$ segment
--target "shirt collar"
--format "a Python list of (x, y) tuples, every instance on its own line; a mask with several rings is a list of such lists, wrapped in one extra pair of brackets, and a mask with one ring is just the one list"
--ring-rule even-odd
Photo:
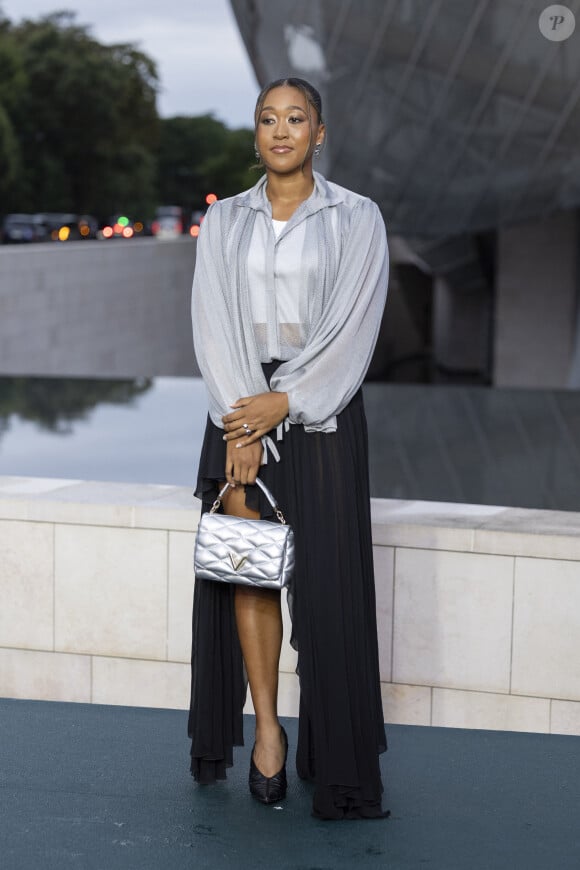
[[(334, 206), (344, 201), (342, 190), (335, 185), (331, 185), (319, 172), (313, 172), (314, 180), (314, 188), (311, 194), (298, 208), (295, 212), (300, 212), (300, 216), (312, 214), (326, 207)], [(267, 177), (265, 173), (252, 188), (236, 197), (235, 199), (238, 206), (264, 212), (271, 218), (271, 205), (266, 195), (265, 190)]]

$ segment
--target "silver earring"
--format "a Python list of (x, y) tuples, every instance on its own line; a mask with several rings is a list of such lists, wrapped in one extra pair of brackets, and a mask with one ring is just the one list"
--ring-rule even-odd
[(314, 150), (314, 157), (318, 158), (320, 156), (321, 152), (321, 144), (317, 144)]
[(255, 157), (257, 162), (260, 162), (261, 158), (260, 153), (256, 147), (255, 152)]

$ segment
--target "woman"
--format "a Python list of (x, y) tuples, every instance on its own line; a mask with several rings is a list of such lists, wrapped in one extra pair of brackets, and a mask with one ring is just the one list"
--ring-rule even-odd
[[(384, 223), (374, 202), (325, 180), (312, 166), (326, 138), (319, 94), (307, 81), (291, 78), (272, 82), (259, 94), (255, 115), (256, 156), (266, 173), (251, 190), (211, 205), (199, 236), (192, 302), (195, 353), (208, 391), (210, 411), (201, 458), (196, 493), (207, 511), (225, 480), (232, 484), (223, 502), (226, 514), (274, 520), (272, 509), (255, 483), (258, 473), (277, 499), (296, 535), (296, 571), (288, 599), (293, 624), (291, 642), (297, 650), (301, 697), (296, 765), (299, 776), (314, 781), (313, 815), (324, 819), (384, 817), (378, 756), (386, 747), (380, 693), (371, 536), (366, 423), (360, 388), (375, 346), (387, 292), (388, 252)], [(266, 804), (285, 798), (287, 739), (277, 717), (278, 664), (283, 634), (279, 593), (197, 580), (194, 599), (191, 704), (189, 720), (193, 776), (201, 784), (223, 778), (232, 761), (232, 746), (243, 744), (242, 717), (247, 675), (256, 716), (256, 732), (249, 781), (251, 794)]]

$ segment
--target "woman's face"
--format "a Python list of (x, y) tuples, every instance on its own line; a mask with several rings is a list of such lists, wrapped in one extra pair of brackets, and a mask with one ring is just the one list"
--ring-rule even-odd
[(317, 113), (314, 107), (309, 105), (303, 93), (294, 87), (283, 86), (272, 89), (267, 93), (263, 107), (257, 120), (256, 135), (256, 146), (262, 161), (268, 170), (284, 174), (294, 172), (312, 160), (313, 151), (317, 144), (321, 144), (324, 137), (324, 125), (319, 124)]

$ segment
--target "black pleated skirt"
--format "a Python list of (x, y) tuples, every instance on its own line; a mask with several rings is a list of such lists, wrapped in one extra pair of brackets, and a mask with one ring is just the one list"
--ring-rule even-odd
[[(302, 426), (294, 424), (277, 445), (282, 459), (276, 463), (271, 454), (259, 474), (277, 499), (295, 533), (296, 572), (288, 597), (292, 622), (291, 644), (297, 649), (300, 690), (299, 733), (295, 764), (300, 777), (314, 781), (313, 815), (326, 819), (383, 817), (379, 754), (387, 750), (380, 691), (369, 490), (367, 430), (361, 390), (340, 414), (336, 433), (306, 433)], [(233, 745), (243, 745), (243, 710), (247, 684), (235, 620), (233, 587), (197, 579), (194, 593), (191, 698), (188, 731), (191, 741), (191, 771), (197, 781), (206, 784), (226, 777), (226, 769), (233, 765)], [(224, 479), (225, 449), (222, 432), (208, 418), (195, 493), (202, 501), (202, 512), (209, 510)], [(272, 509), (257, 486), (247, 486), (246, 503), (267, 519), (274, 519)], [(268, 380), (280, 363), (276, 361), (262, 367)]]

